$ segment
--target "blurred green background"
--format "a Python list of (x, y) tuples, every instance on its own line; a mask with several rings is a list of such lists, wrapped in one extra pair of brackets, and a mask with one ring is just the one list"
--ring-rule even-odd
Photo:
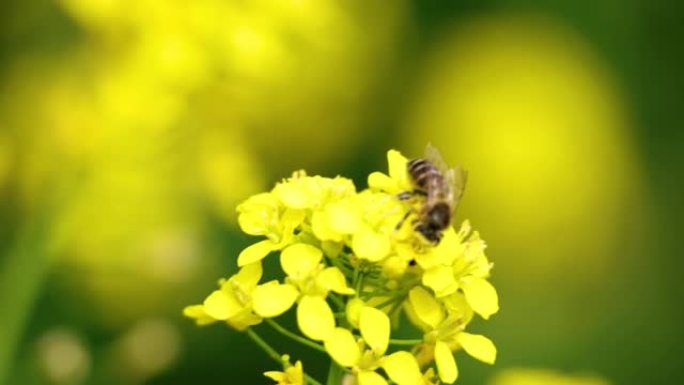
[[(234, 272), (236, 254), (253, 240), (237, 231), (234, 206), (251, 194), (268, 188), (295, 169), (304, 168), (313, 174), (350, 176), (363, 189), (368, 172), (385, 169), (385, 150), (395, 147), (408, 156), (419, 156), (428, 141), (440, 148), (449, 163), (461, 163), (471, 174), (457, 220), (468, 218), (487, 240), (502, 311), (488, 322), (473, 323), (472, 331), (490, 336), (500, 349), (497, 364), (491, 368), (458, 355), (461, 384), (673, 384), (681, 382), (684, 313), (681, 308), (684, 291), (681, 231), (683, 227), (684, 103), (684, 13), (681, 1), (410, 1), (256, 0), (252, 1), (66, 0), (4, 0), (0, 12), (0, 384), (128, 384), (269, 383), (260, 373), (276, 367), (243, 336), (219, 325), (201, 329), (181, 317), (182, 306), (201, 301), (219, 278)], [(305, 369), (322, 379), (328, 361), (277, 338), (273, 344), (304, 360)]]

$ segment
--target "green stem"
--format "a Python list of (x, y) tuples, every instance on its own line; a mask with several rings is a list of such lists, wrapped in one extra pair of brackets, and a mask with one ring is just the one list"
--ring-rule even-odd
[(359, 271), (357, 275), (355, 278), (354, 287), (357, 293), (360, 292), (363, 286), (364, 277), (364, 273), (360, 272)]
[(285, 328), (279, 324), (275, 321), (267, 318), (265, 320), (267, 324), (277, 331), (285, 336), (294, 340), (302, 344), (322, 352), (326, 353), (325, 348), (321, 345), (305, 338)]
[(397, 301), (391, 308), (388, 313), (388, 317), (389, 315), (391, 317), (401, 306), (404, 303), (405, 297), (400, 301)]
[(345, 276), (348, 276), (352, 274), (352, 271), (347, 267), (342, 264), (338, 259), (340, 257), (336, 258), (332, 258), (328, 257), (327, 260), (333, 265), (339, 269), (343, 272)]
[(358, 294), (360, 291), (360, 289), (357, 284), (359, 280), (360, 268), (360, 263), (357, 263), (354, 267), (352, 278), (352, 285), (356, 290)]
[(331, 362), (328, 374), (326, 385), (338, 385), (342, 384), (342, 378), (344, 374), (344, 369), (335, 362), (336, 361), (331, 360)]
[(390, 344), (395, 345), (411, 346), (419, 344), (423, 342), (423, 340), (421, 339), (390, 339), (389, 342)]
[(361, 299), (367, 300), (374, 297), (387, 296), (393, 295), (397, 292), (393, 291), (385, 290), (377, 289), (379, 290), (367, 291), (361, 291), (358, 295)]
[[(408, 293), (415, 285), (415, 282), (411, 282), (407, 284), (407, 288), (397, 292), (392, 297), (378, 305), (374, 306), (378, 309), (381, 309), (389, 305), (398, 303), (401, 304), (405, 300)], [(397, 309), (393, 308), (393, 311)]]
[[(280, 354), (273, 348), (251, 328), (246, 329), (246, 333), (260, 348), (266, 352), (269, 357), (273, 359), (280, 364), (284, 364), (291, 365), (289, 362), (285, 362)], [(323, 385), (316, 380), (305, 373), (302, 374), (306, 380), (306, 382), (312, 385)]]
[(0, 272), (0, 309), (3, 309), (3, 315), (0, 319), (0, 384), (5, 383), (13, 366), (18, 344), (23, 336), (24, 331), (52, 261), (45, 249), (48, 218), (42, 218), (38, 223), (30, 224), (20, 233), (16, 245), (4, 259)]
[(279, 363), (282, 363), (282, 356), (274, 349), (264, 340), (252, 329), (246, 329), (246, 333), (260, 348), (266, 352), (269, 357), (273, 359)]
[(330, 293), (327, 298), (331, 299), (333, 301), (340, 312), (345, 311), (346, 305), (344, 301), (340, 298), (336, 294)]
[(321, 383), (305, 373), (303, 373), (303, 375), (306, 380), (306, 382), (312, 385), (322, 385)]
[(378, 305), (374, 306), (375, 308), (380, 309), (392, 304), (403, 301), (404, 297), (404, 293), (403, 292), (399, 295), (391, 298), (385, 301)]

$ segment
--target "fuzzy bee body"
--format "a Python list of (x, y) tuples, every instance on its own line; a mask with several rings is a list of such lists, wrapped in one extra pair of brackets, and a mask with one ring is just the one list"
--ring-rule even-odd
[(445, 181), (441, 171), (429, 161), (425, 159), (419, 158), (412, 160), (407, 163), (407, 169), (418, 192), (428, 197), (436, 198), (436, 195), (443, 193), (445, 189), (443, 187)]
[(460, 167), (448, 169), (442, 159), (438, 151), (433, 147), (429, 145), (426, 150), (426, 154), (424, 158), (413, 159), (407, 163), (407, 171), (415, 188), (413, 193), (424, 197), (414, 229), (425, 237), (429, 242), (438, 243), (441, 239), (442, 231), (450, 225), (455, 209), (462, 195), (465, 184), (466, 172)]

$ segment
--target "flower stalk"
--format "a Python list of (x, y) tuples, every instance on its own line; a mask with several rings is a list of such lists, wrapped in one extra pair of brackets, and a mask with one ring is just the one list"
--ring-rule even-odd
[(324, 347), (322, 345), (300, 336), (295, 333), (288, 330), (272, 319), (266, 319), (265, 322), (275, 330), (286, 337), (304, 345), (324, 353), (326, 352)]

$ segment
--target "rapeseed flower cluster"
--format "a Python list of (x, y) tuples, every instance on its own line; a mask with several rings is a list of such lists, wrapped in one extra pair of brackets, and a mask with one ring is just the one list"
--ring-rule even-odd
[[(291, 364), (288, 356), (279, 354), (257, 335), (253, 327), (263, 321), (291, 339), (330, 355), (335, 374), (353, 378), (352, 383), (360, 385), (392, 384), (409, 385), (454, 383), (459, 375), (454, 352), (460, 350), (483, 362), (494, 364), (497, 349), (487, 337), (465, 331), (475, 314), (486, 319), (498, 311), (498, 295), (488, 279), (492, 266), (485, 254), (485, 243), (466, 220), (458, 230), (447, 227), (440, 242), (432, 244), (413, 228), (425, 197), (418, 196), (410, 200), (399, 199), (399, 193), (414, 190), (407, 168), (408, 160), (397, 151), (391, 149), (388, 153), (388, 174), (376, 172), (369, 175), (367, 189), (358, 192), (351, 180), (338, 176), (334, 178), (307, 175), (303, 170), (278, 183), (270, 192), (252, 196), (238, 206), (238, 222), (243, 232), (262, 238), (243, 250), (237, 258), (238, 274), (219, 282), (219, 287), (200, 304), (187, 307), (184, 314), (202, 325), (222, 321), (238, 331), (245, 331), (260, 346), (283, 366), (283, 372), (266, 372), (267, 376), (280, 384), (320, 384), (305, 374), (301, 362)], [(278, 256), (283, 275), (281, 279), (262, 282), (262, 261)], [(404, 320), (413, 324), (420, 337), (415, 339), (396, 339), (391, 336), (393, 327)], [(286, 329), (273, 320), (294, 307), (300, 334)]]

